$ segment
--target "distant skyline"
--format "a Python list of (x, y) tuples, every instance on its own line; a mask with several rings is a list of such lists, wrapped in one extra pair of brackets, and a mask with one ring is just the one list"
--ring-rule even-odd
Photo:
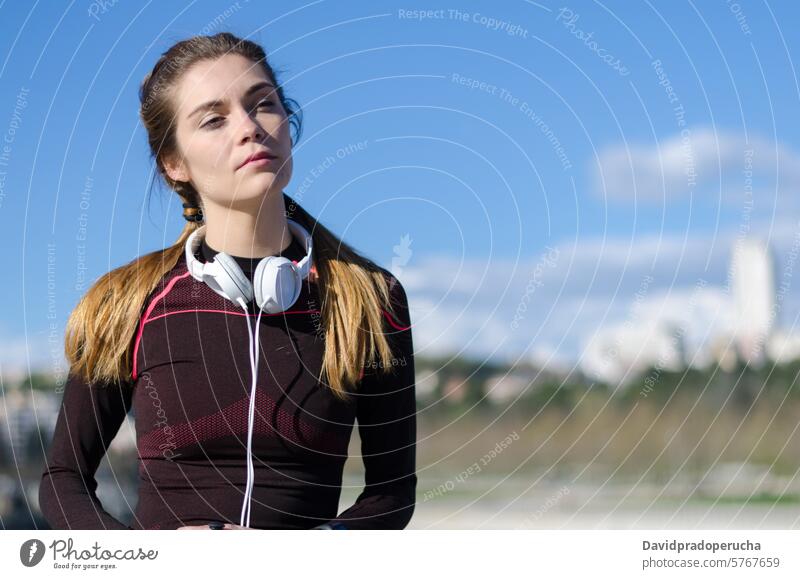
[(294, 151), (294, 174), (286, 191), (346, 241), (397, 275), (408, 291), (418, 355), (459, 355), (574, 368), (593, 336), (623, 325), (636, 310), (636, 329), (660, 319), (681, 319), (694, 295), (697, 328), (719, 322), (733, 244), (744, 235), (763, 238), (775, 252), (776, 287), (784, 286), (775, 323), (792, 333), (800, 310), (800, 290), (794, 282), (792, 254), (800, 243), (800, 84), (796, 72), (798, 7), (795, 2), (728, 3), (574, 2), (556, 5), (532, 2), (474, 2), (457, 9), (420, 2), (259, 4), (242, 0), (230, 5), (202, 1), (188, 6), (123, 4), (13, 3), (0, 7), (0, 79), (0, 224), (8, 247), (0, 329), (0, 374), (57, 367), (63, 351), (63, 331), (68, 315), (88, 286), (107, 270), (174, 242), (183, 224), (177, 196), (158, 185), (148, 194), (154, 170), (138, 115), (138, 85), (163, 51), (182, 37), (227, 30), (263, 43), (285, 89), (304, 109), (304, 131)]
[(780, 324), (780, 307), (786, 286), (785, 276), (793, 267), (800, 249), (800, 236), (796, 241), (786, 267), (780, 268), (784, 275), (781, 289), (776, 288), (777, 272), (773, 250), (762, 238), (748, 236), (735, 239), (731, 248), (730, 264), (725, 284), (716, 286), (700, 278), (689, 294), (675, 294), (647, 299), (649, 284), (655, 280), (652, 276), (645, 277), (624, 322), (607, 326), (591, 336), (581, 354), (581, 368), (589, 377), (611, 383), (638, 380), (645, 369), (680, 371), (690, 367), (702, 369), (718, 363), (725, 370), (732, 370), (737, 359), (758, 366), (771, 361), (782, 362), (800, 358), (800, 333)]

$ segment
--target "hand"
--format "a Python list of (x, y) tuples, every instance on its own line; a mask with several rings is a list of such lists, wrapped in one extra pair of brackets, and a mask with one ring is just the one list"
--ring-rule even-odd
[[(208, 523), (203, 525), (195, 525), (183, 526), (176, 529), (177, 530), (213, 530), (208, 527)], [(229, 524), (225, 524), (222, 530), (257, 530), (259, 529), (250, 528), (228, 523)]]
[(315, 530), (346, 530), (347, 528), (343, 523), (339, 522), (327, 521), (329, 522), (324, 523), (313, 528)]
[(207, 524), (203, 525), (194, 525), (178, 527), (176, 530), (210, 530)]
[(224, 529), (225, 530), (242, 530), (253, 531), (260, 530), (250, 527), (246, 527), (234, 524), (225, 524)]

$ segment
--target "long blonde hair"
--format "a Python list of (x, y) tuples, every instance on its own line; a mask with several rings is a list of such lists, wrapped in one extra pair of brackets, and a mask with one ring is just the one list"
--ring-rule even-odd
[[(325, 343), (322, 369), (319, 377), (340, 399), (348, 399), (348, 392), (356, 388), (365, 367), (381, 368), (388, 372), (393, 371), (392, 352), (384, 332), (382, 309), (396, 316), (389, 290), (389, 273), (342, 241), (301, 207), (294, 199), (283, 193), (287, 216), (311, 233), (314, 245), (314, 263), (318, 278)], [(166, 273), (174, 267), (183, 253), (185, 240), (202, 223), (188, 222), (173, 246), (146, 254), (101, 276), (84, 295), (70, 315), (65, 332), (65, 353), (72, 372), (93, 383), (131, 381), (134, 337), (148, 297)], [(186, 202), (200, 205), (199, 194), (190, 184), (172, 181), (164, 170), (163, 159), (176, 151), (174, 116), (169, 94), (183, 71), (196, 62), (229, 54), (239, 54), (262, 66), (277, 88), (276, 92), (288, 114), (288, 119), (295, 132), (294, 145), (302, 127), (301, 113), (295, 102), (285, 97), (262, 48), (257, 44), (224, 32), (211, 36), (196, 36), (179, 42), (166, 51), (144, 79), (140, 88), (140, 115), (147, 133), (151, 152), (161, 177)]]

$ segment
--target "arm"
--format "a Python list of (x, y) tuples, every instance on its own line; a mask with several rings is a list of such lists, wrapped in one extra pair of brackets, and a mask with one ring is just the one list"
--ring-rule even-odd
[(95, 474), (109, 445), (119, 429), (131, 405), (132, 388), (130, 383), (98, 384), (89, 384), (70, 373), (66, 384), (53, 438), (42, 477), (39, 493), (40, 508), (44, 516), (53, 529), (130, 529), (104, 510), (95, 493), (97, 486)]
[(382, 374), (383, 369), (366, 369), (357, 394), (357, 419), (361, 442), (362, 458), (365, 468), (365, 487), (354, 504), (329, 523), (336, 528), (337, 523), (349, 529), (404, 529), (414, 512), (417, 477), (415, 473), (416, 449), (416, 414), (414, 356), (411, 325), (406, 295), (400, 283), (393, 279), (390, 292), (395, 309), (396, 319), (385, 324), (388, 339), (397, 363), (392, 374)]

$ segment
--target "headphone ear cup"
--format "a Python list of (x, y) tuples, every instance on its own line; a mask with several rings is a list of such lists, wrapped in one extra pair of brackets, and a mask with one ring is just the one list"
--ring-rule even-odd
[(263, 259), (258, 265), (254, 273), (253, 285), (254, 289), (254, 298), (259, 307), (266, 313), (274, 314), (288, 310), (296, 301), (300, 294), (302, 287), (302, 283), (299, 272), (294, 264), (286, 258), (281, 256), (270, 256)]
[(252, 285), (233, 258), (227, 254), (223, 253), (219, 253), (214, 257), (214, 261), (218, 266), (218, 271), (213, 279), (225, 293), (231, 301), (237, 302), (238, 298), (242, 298), (246, 303), (250, 303), (253, 299), (254, 294)]

